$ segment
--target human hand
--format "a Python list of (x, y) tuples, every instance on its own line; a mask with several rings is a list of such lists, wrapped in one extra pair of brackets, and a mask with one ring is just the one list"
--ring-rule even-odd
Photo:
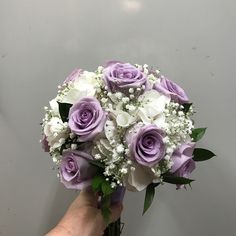
[[(99, 236), (103, 235), (103, 233), (107, 225), (104, 220), (100, 209), (98, 209), (98, 196), (91, 190), (85, 190), (81, 191), (79, 195), (70, 206), (64, 216), (55, 228), (44, 236)], [(111, 206), (110, 210), (111, 210), (110, 222), (108, 223), (114, 222), (120, 217), (123, 207), (121, 203), (116, 204)]]

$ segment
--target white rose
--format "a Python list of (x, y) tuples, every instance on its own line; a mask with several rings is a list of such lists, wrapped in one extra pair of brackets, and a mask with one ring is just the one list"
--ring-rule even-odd
[(138, 108), (138, 116), (140, 117), (144, 124), (148, 124), (153, 123), (159, 126), (165, 126), (165, 118), (163, 113), (166, 105), (170, 102), (170, 98), (167, 97), (154, 90), (153, 90), (145, 92), (140, 98), (141, 102), (141, 107)]
[(131, 167), (127, 177), (125, 183), (126, 188), (131, 191), (141, 191), (143, 190), (153, 181), (154, 177), (152, 172), (151, 169), (137, 164), (133, 164), (133, 167)]
[(73, 104), (77, 101), (84, 97), (91, 96), (95, 96), (96, 92), (96, 90), (99, 86), (99, 84), (96, 78), (96, 74), (92, 72), (90, 72), (84, 71), (83, 74), (82, 74), (71, 83), (69, 91), (62, 97), (61, 102), (64, 103), (68, 103)]

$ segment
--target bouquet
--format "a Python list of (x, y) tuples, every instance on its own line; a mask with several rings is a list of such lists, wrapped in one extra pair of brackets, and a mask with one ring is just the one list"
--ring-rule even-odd
[[(149, 208), (154, 197), (156, 187), (165, 183), (175, 184), (178, 189), (185, 188), (193, 182), (190, 175), (196, 166), (196, 162), (212, 158), (215, 154), (208, 150), (196, 147), (196, 142), (202, 138), (207, 128), (195, 128), (192, 117), (194, 113), (193, 106), (185, 92), (180, 86), (163, 76), (160, 72), (146, 65), (134, 65), (117, 61), (112, 61), (103, 66), (99, 66), (95, 72), (90, 72), (79, 69), (72, 72), (58, 88), (57, 96), (50, 102), (50, 106), (45, 108), (46, 113), (42, 123), (42, 129), (43, 137), (41, 141), (44, 150), (50, 154), (57, 168), (60, 181), (69, 189), (83, 189), (91, 186), (93, 190), (100, 195), (100, 206), (105, 220), (109, 221), (109, 206), (115, 202), (121, 201), (126, 190), (133, 191), (138, 191), (146, 190), (143, 213)], [(121, 235), (121, 224), (119, 220), (106, 228), (105, 235)]]

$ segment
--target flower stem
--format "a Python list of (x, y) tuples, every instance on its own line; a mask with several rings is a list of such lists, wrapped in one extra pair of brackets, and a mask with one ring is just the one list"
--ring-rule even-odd
[(121, 234), (121, 223), (119, 218), (116, 222), (109, 224), (104, 233), (104, 236), (120, 236)]

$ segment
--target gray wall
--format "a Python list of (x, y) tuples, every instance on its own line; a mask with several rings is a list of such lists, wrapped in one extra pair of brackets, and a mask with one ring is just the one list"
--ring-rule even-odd
[(56, 86), (77, 66), (91, 71), (108, 59), (115, 59), (137, 63), (146, 63), (160, 68), (163, 73), (183, 86), (195, 103), (197, 113), (195, 117), (198, 127), (209, 127), (206, 136), (198, 145), (212, 150), (218, 155), (215, 159), (205, 163), (201, 163), (192, 176), (197, 180), (189, 191), (176, 191), (174, 186), (164, 186), (159, 188), (153, 206), (145, 216), (141, 216), (144, 193), (126, 195), (123, 219), (126, 223), (123, 235), (196, 236), (236, 235), (235, 213), (236, 209), (236, 163), (235, 159), (236, 133), (235, 89), (236, 47), (235, 14), (236, 4), (235, 0), (112, 0), (101, 0), (97, 1), (85, 0), (42, 0), (38, 1), (28, 0), (0, 0), (0, 210), (0, 235), (9, 236), (19, 235), (21, 236), (42, 235), (56, 223), (77, 193), (67, 190), (59, 183), (55, 172), (51, 170), (52, 160), (42, 151), (38, 142), (40, 138), (40, 122), (44, 112), (42, 108), (56, 93)]

